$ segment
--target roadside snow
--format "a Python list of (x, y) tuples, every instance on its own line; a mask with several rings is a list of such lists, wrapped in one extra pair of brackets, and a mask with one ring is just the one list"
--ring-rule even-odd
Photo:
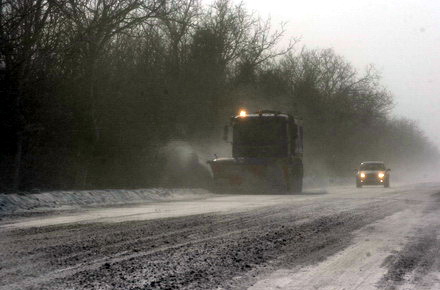
[(95, 190), (73, 191), (58, 191), (29, 194), (0, 194), (0, 215), (5, 215), (16, 212), (35, 211), (40, 211), (78, 208), (84, 206), (104, 205), (129, 204), (144, 202), (150, 202), (195, 199), (214, 195), (208, 191), (203, 189), (173, 189), (155, 188), (153, 189), (121, 190)]

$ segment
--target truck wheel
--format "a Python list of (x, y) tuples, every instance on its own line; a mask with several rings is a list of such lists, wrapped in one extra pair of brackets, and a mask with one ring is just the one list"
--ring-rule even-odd
[(303, 188), (303, 177), (301, 173), (298, 177), (297, 184), (297, 189), (296, 187), (297, 191), (295, 192), (300, 193), (301, 193)]
[(390, 186), (390, 182), (389, 178), (387, 178), (384, 184), (385, 189), (386, 188), (389, 188)]
[(356, 186), (357, 188), (361, 188), (362, 187), (362, 183), (360, 181), (356, 180)]
[(292, 191), (292, 174), (289, 169), (286, 179), (286, 185), (285, 183), (286, 189), (286, 193), (288, 193)]
[(301, 163), (294, 165), (292, 172), (293, 177), (289, 179), (293, 181), (293, 184), (290, 184), (290, 191), (293, 193), (298, 193), (302, 192), (303, 184), (303, 168), (302, 163)]
[(302, 162), (301, 163), (299, 167), (299, 175), (298, 179), (299, 177), (298, 184), (298, 191), (300, 194), (303, 190), (303, 182), (304, 174), (304, 170)]
[(294, 192), (295, 182), (295, 173), (293, 169), (289, 165), (285, 183), (285, 193), (289, 193)]

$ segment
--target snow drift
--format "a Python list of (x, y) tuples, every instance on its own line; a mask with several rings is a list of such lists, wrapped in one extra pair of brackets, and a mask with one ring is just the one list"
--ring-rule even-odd
[(9, 213), (27, 211), (42, 211), (58, 209), (70, 209), (85, 206), (110, 205), (149, 202), (184, 200), (201, 198), (213, 194), (208, 191), (203, 189), (171, 189), (157, 188), (155, 189), (119, 190), (95, 190), (73, 191), (57, 191), (29, 194), (0, 194), (0, 215), (4, 215)]

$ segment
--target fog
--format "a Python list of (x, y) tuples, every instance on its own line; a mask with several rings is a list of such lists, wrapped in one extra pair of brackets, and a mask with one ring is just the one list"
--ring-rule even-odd
[[(251, 10), (264, 17), (270, 17), (274, 24), (285, 22), (286, 35), (301, 38), (301, 44), (311, 48), (332, 48), (339, 54), (344, 56), (360, 70), (369, 64), (374, 64), (383, 77), (383, 84), (393, 93), (395, 105), (393, 112), (396, 116), (405, 116), (417, 121), (432, 141), (438, 146), (440, 145), (440, 82), (436, 81), (440, 78), (440, 2), (436, 0), (395, 0), (383, 1), (361, 0), (354, 1), (346, 0), (327, 1), (323, 0), (299, 1), (275, 0), (271, 1), (257, 0), (242, 1)], [(286, 45), (286, 39), (279, 45)]]

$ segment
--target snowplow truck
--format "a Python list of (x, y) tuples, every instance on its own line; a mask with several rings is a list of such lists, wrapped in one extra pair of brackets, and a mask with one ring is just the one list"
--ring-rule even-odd
[[(301, 120), (293, 117), (292, 115), (275, 111), (263, 110), (251, 114), (241, 111), (239, 115), (231, 117), (230, 124), (225, 126), (223, 139), (232, 144), (232, 158), (217, 158), (207, 161), (210, 165), (215, 189), (221, 191), (248, 190), (270, 192), (301, 192), (303, 180), (303, 130)], [(231, 134), (233, 142), (229, 141)], [(232, 134), (229, 132), (232, 127)]]

